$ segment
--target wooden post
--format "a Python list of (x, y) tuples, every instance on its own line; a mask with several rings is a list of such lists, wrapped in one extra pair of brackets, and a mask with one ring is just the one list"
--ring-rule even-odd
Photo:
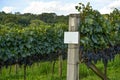
[(18, 64), (15, 64), (15, 74), (19, 73), (18, 72)]
[[(79, 44), (68, 44), (68, 54), (67, 59), (68, 57), (67, 62), (67, 80), (79, 80), (79, 63), (78, 65), (79, 61)], [(70, 14), (69, 19), (69, 31), (72, 32), (78, 31), (78, 28), (80, 20), (78, 19), (80, 19), (79, 14)]]
[(24, 80), (26, 80), (26, 67), (27, 67), (25, 63), (24, 65)]
[(94, 72), (95, 72), (95, 74), (101, 78), (103, 80), (109, 80), (109, 78), (105, 75), (92, 63), (89, 65), (85, 64)]
[(63, 60), (62, 53), (59, 49), (58, 53), (59, 55), (59, 76), (61, 80), (62, 78), (62, 64)]
[(107, 63), (105, 63), (104, 66), (104, 80), (107, 80)]
[(0, 65), (0, 76), (2, 73), (2, 67)]

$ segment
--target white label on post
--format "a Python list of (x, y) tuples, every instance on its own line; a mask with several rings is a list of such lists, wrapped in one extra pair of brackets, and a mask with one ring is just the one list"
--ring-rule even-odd
[(79, 43), (78, 39), (79, 41), (79, 32), (64, 32), (64, 43), (71, 44), (78, 44)]

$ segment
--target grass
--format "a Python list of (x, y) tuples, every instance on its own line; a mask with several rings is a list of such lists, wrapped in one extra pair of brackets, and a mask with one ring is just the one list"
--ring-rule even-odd
[[(52, 75), (52, 62), (44, 62), (36, 63), (29, 67), (27, 67), (27, 76), (26, 80), (66, 80), (66, 75), (67, 65), (66, 61), (67, 60), (63, 61), (63, 69), (62, 67), (63, 73), (62, 78), (59, 77), (59, 73), (58, 68), (60, 67), (58, 67), (59, 65), (57, 60), (55, 66), (54, 70), (54, 72)], [(24, 70), (22, 65), (20, 69), (19, 67), (17, 70), (17, 75), (16, 73), (14, 64), (12, 67), (11, 65), (11, 72), (10, 70), (10, 66), (7, 68), (3, 67), (5, 68), (2, 68), (2, 70), (0, 74), (0, 80), (24, 80)], [(120, 56), (117, 56), (114, 61), (109, 62), (108, 66), (108, 70), (107, 68), (108, 71), (107, 74), (110, 79), (111, 80), (120, 80)], [(80, 76), (80, 80), (102, 80), (87, 67), (85, 66), (87, 65), (81, 64), (80, 65), (80, 70), (79, 68)], [(103, 64), (101, 62), (97, 62), (99, 63), (95, 65), (99, 68), (99, 69), (103, 71)]]

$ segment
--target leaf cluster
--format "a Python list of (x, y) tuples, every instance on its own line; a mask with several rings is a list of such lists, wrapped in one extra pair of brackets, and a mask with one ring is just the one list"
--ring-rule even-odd
[[(89, 61), (87, 62), (95, 61), (95, 62), (99, 60), (103, 60), (104, 64), (106, 61), (106, 63), (112, 58), (117, 54), (115, 53), (119, 53), (120, 51), (119, 49), (117, 51), (116, 48), (116, 44), (118, 48), (120, 47), (120, 34), (119, 36), (120, 32), (120, 11), (117, 9), (116, 9), (110, 14), (102, 14), (98, 11), (93, 9), (90, 5), (90, 3), (89, 3), (86, 5), (85, 5), (81, 3), (79, 3), (79, 5), (75, 7), (77, 8), (76, 9), (80, 12), (80, 24), (79, 28), (80, 34), (80, 45), (84, 47), (83, 52), (84, 60), (85, 58)], [(102, 52), (99, 52), (100, 51)]]
[(56, 24), (56, 27), (50, 26), (49, 25), (36, 27), (28, 27), (24, 28), (16, 27), (11, 28), (9, 27), (1, 27), (0, 32), (0, 65), (4, 66), (5, 65), (11, 65), (16, 63), (20, 64), (24, 64), (28, 65), (33, 63), (33, 62), (41, 60), (46, 58), (43, 57), (55, 53), (57, 54), (57, 51), (60, 50), (65, 49), (65, 47), (63, 41), (63, 36), (65, 29), (66, 31), (65, 25), (62, 25)]

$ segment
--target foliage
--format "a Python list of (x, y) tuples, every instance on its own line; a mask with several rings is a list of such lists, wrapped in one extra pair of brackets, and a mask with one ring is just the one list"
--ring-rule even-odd
[(41, 13), (43, 14), (39, 15), (40, 19), (45, 22), (48, 23), (55, 23), (55, 20), (57, 15), (54, 13)]
[[(48, 61), (46, 62), (42, 62), (33, 64), (32, 66), (28, 66), (27, 69), (26, 73), (27, 72), (26, 80), (34, 80), (32, 79), (37, 80), (61, 80), (58, 74), (58, 72), (59, 64), (57, 60), (56, 63), (54, 70), (55, 70), (55, 71), (53, 75), (52, 74), (51, 70), (52, 68), (52, 63)], [(18, 72), (19, 73), (15, 74), (15, 67), (13, 64), (13, 66), (9, 66), (8, 68), (5, 68), (5, 66), (2, 70), (0, 80), (23, 80), (24, 75), (22, 74), (24, 74), (23, 70), (23, 66), (19, 67), (21, 68), (18, 67)], [(115, 60), (109, 63), (108, 66), (109, 66), (108, 69), (108, 77), (112, 80), (119, 80), (120, 78), (120, 69), (119, 65), (120, 65), (119, 55), (117, 56), (116, 56)], [(87, 65), (81, 64), (80, 65), (80, 70), (79, 68), (80, 76), (79, 74), (80, 80), (102, 80), (99, 77), (94, 74), (94, 72), (93, 72), (87, 67), (85, 66)], [(67, 65), (67, 61), (65, 61), (67, 60), (63, 61), (63, 66), (62, 70), (63, 70), (62, 80), (66, 80), (66, 75), (67, 71), (66, 73)], [(95, 65), (101, 69), (99, 70), (103, 70), (103, 64), (101, 62), (97, 62), (99, 63)], [(10, 73), (10, 68), (11, 67), (11, 71)]]
[(27, 28), (15, 27), (12, 28), (8, 27), (1, 27), (0, 32), (0, 65), (2, 66), (6, 65), (6, 66), (17, 63), (21, 65), (22, 64), (31, 65), (34, 61), (38, 61), (43, 59), (46, 60), (42, 57), (49, 55), (50, 55), (57, 52), (57, 50), (60, 50), (65, 49), (65, 46), (61, 46), (64, 45), (63, 40), (63, 34), (66, 29), (64, 25), (57, 25), (56, 23), (56, 27), (54, 27), (47, 25), (42, 25), (38, 27), (25, 27)]
[(32, 20), (31, 19), (30, 24), (29, 26), (34, 27), (36, 27), (42, 25), (46, 25), (46, 23), (40, 20)]
[(9, 13), (8, 14), (4, 12), (0, 12), (0, 24), (5, 25), (11, 27), (12, 27), (13, 24), (18, 26), (21, 27), (27, 27), (32, 24), (31, 23), (32, 21), (33, 23), (35, 19), (35, 24), (37, 19), (39, 21), (40, 19), (40, 22), (48, 24), (54, 24), (59, 23), (63, 24), (61, 23), (66, 24), (68, 24), (68, 16), (59, 15), (59, 16), (54, 13), (43, 13), (38, 15), (29, 13), (20, 14), (22, 13), (16, 12), (15, 14)]
[[(58, 50), (66, 51), (66, 45), (64, 45), (63, 41), (63, 35), (65, 30), (66, 31), (67, 30), (67, 26), (68, 16), (58, 16), (54, 13), (45, 13), (37, 15), (36, 15), (29, 13), (22, 14), (18, 13), (12, 14), (11, 13), (7, 14), (3, 12), (0, 12), (0, 62), (0, 66), (2, 66), (6, 65), (6, 66), (17, 63), (20, 64), (31, 64), (38, 61), (47, 59), (45, 57), (56, 55)], [(82, 56), (85, 61), (86, 59), (89, 63), (93, 61), (96, 63), (98, 60), (102, 60), (104, 64), (108, 63), (108, 61), (114, 59), (114, 56), (120, 52), (120, 10), (116, 9), (110, 14), (100, 14), (100, 12), (96, 10), (93, 10), (89, 3), (86, 5), (79, 3), (79, 5), (75, 7), (80, 13), (80, 25), (79, 29), (80, 35), (80, 43), (81, 47), (80, 47), (83, 52)]]
[(76, 8), (80, 13), (80, 25), (79, 29), (81, 37), (80, 40), (81, 45), (84, 47), (83, 50), (83, 55), (82, 55), (85, 60), (86, 58), (89, 64), (92, 61), (96, 62), (95, 63), (99, 60), (102, 60), (105, 65), (108, 61), (113, 59), (116, 54), (120, 52), (120, 43), (117, 41), (120, 41), (120, 40), (119, 36), (120, 38), (119, 32), (120, 26), (119, 22), (120, 24), (119, 18), (117, 18), (119, 14), (120, 11), (116, 10), (113, 11), (113, 13), (105, 15), (100, 14), (100, 12), (96, 10), (93, 10), (89, 3), (85, 6), (84, 4), (80, 3), (79, 4)]

